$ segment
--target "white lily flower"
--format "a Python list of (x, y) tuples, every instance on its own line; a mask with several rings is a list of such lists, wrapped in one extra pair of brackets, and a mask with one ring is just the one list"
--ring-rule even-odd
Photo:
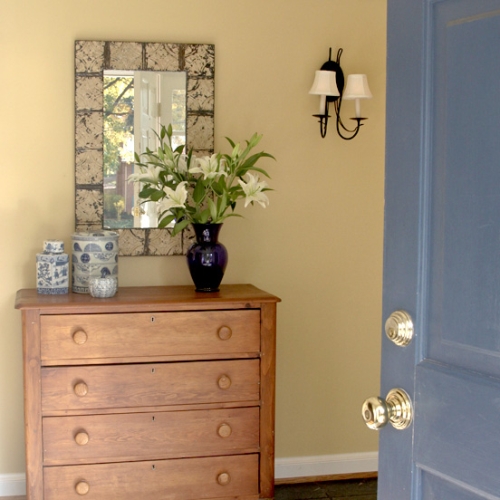
[(188, 192), (186, 186), (186, 180), (177, 185), (176, 189), (174, 190), (165, 185), (163, 189), (167, 196), (160, 201), (160, 210), (163, 211), (169, 210), (172, 208), (185, 208)]
[(128, 178), (128, 182), (139, 182), (155, 184), (159, 184), (159, 175), (162, 170), (159, 166), (150, 165), (146, 167), (139, 167), (141, 171), (140, 172), (131, 174)]
[(257, 177), (249, 173), (246, 173), (249, 179), (247, 183), (241, 180), (238, 181), (242, 188), (245, 194), (245, 202), (244, 207), (246, 208), (250, 203), (255, 201), (265, 208), (269, 204), (269, 200), (266, 194), (262, 190), (267, 187), (267, 183), (264, 181), (259, 181), (258, 175)]
[(224, 170), (225, 163), (223, 159), (219, 160), (218, 155), (214, 154), (211, 156), (206, 156), (201, 158), (197, 158), (196, 161), (197, 166), (191, 167), (189, 171), (194, 174), (195, 173), (202, 173), (204, 180), (209, 179), (215, 178), (219, 176), (224, 176), (228, 174)]

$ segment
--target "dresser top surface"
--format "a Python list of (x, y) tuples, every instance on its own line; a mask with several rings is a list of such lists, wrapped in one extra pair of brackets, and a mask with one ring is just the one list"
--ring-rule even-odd
[(90, 312), (108, 311), (148, 310), (152, 308), (156, 310), (228, 308), (247, 308), (258, 307), (264, 303), (275, 303), (281, 300), (277, 297), (248, 284), (236, 284), (234, 285), (222, 285), (219, 292), (209, 293), (195, 291), (194, 286), (119, 287), (115, 296), (111, 298), (94, 298), (87, 294), (70, 293), (62, 295), (44, 295), (38, 294), (36, 289), (22, 289), (17, 292), (15, 304), (16, 309), (26, 310), (35, 309), (42, 310), (46, 313), (69, 313), (74, 309)]

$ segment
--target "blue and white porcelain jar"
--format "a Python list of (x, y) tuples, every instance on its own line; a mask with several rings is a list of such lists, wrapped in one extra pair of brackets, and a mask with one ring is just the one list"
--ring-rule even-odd
[(72, 291), (78, 293), (89, 293), (89, 280), (92, 278), (118, 277), (118, 233), (111, 231), (95, 231), (93, 232), (80, 232), (72, 234)]
[(69, 290), (69, 259), (68, 254), (64, 253), (64, 243), (60, 240), (45, 240), (43, 246), (43, 252), (36, 255), (37, 287), (38, 294), (48, 294), (52, 295), (67, 294)]

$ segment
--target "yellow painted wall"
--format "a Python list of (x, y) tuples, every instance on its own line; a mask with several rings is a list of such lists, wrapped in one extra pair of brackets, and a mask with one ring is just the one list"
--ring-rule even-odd
[[(277, 157), (277, 164), (266, 164), (272, 175), (271, 207), (246, 209), (244, 219), (229, 219), (220, 234), (231, 255), (224, 283), (250, 282), (284, 299), (279, 306), (276, 439), (278, 458), (376, 451), (378, 436), (365, 428), (360, 417), (360, 406), (365, 397), (378, 393), (381, 317), (385, 95), (385, 42), (386, 0), (3, 0), (0, 9), (0, 162), (1, 168), (0, 319), (0, 474), (24, 472), (23, 408), (20, 313), (13, 308), (16, 289), (35, 286), (34, 258), (46, 238), (61, 238), (69, 245), (74, 226), (74, 107), (73, 48), (75, 39), (212, 43), (216, 46), (216, 149), (224, 149), (226, 135), (241, 141), (257, 131), (264, 134), (261, 147)], [(332, 128), (324, 140), (312, 115), (317, 112), (318, 98), (308, 95), (315, 70), (328, 58), (328, 48), (344, 47), (343, 67), (346, 72), (367, 72), (374, 98), (363, 105), (369, 119), (358, 138), (350, 142), (340, 140)], [(120, 285), (162, 285), (191, 283), (183, 257), (153, 257), (149, 258), (120, 258)], [(352, 103), (345, 103), (345, 114), (350, 117)]]

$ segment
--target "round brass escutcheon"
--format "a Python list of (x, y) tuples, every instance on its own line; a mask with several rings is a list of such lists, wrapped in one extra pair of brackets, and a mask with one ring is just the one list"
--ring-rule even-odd
[(398, 430), (404, 430), (411, 424), (413, 416), (413, 410), (410, 397), (407, 392), (400, 388), (396, 388), (389, 391), (386, 397), (387, 405), (389, 409), (389, 419), (393, 427)]
[(230, 436), (232, 432), (232, 430), (229, 424), (225, 423), (224, 423), (220, 425), (218, 429), (218, 435), (223, 438), (226, 438)]
[(85, 396), (88, 392), (88, 387), (85, 382), (80, 382), (74, 385), (74, 392), (77, 396), (81, 397)]
[(77, 330), (79, 331), (74, 332), (72, 337), (75, 344), (80, 345), (81, 345), (85, 344), (88, 338), (86, 332), (82, 330)]
[(217, 481), (219, 485), (224, 486), (228, 485), (230, 483), (231, 479), (229, 473), (225, 472), (221, 473), (217, 476)]
[(90, 488), (89, 484), (85, 481), (80, 481), (76, 484), (75, 489), (77, 493), (77, 494), (82, 496), (87, 494), (89, 492)]
[(221, 340), (228, 340), (230, 339), (232, 335), (232, 331), (230, 327), (225, 326), (221, 326), (218, 331), (218, 335)]
[(218, 380), (218, 385), (220, 389), (227, 390), (231, 385), (231, 379), (226, 375), (222, 375)]
[(83, 446), (89, 443), (89, 434), (84, 431), (79, 431), (75, 436), (75, 441), (78, 445)]

